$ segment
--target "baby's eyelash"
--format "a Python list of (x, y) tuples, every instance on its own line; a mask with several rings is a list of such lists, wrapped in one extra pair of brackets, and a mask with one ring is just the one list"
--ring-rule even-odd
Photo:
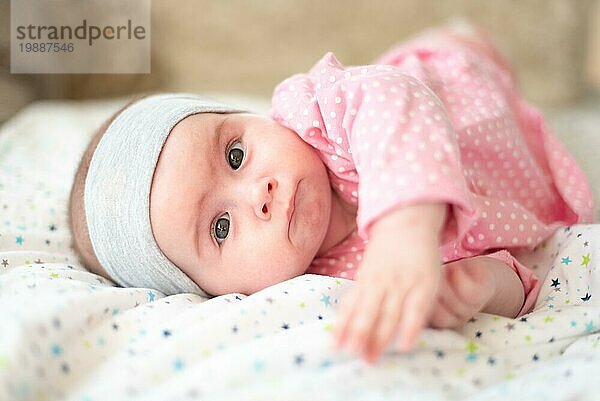
[[(219, 248), (222, 244), (228, 238), (229, 234), (231, 219), (229, 212), (224, 212), (217, 215), (212, 221), (210, 225), (210, 235), (213, 240)], [(228, 160), (230, 151), (231, 151), (236, 143), (239, 143), (244, 156), (245, 154), (245, 148), (243, 145), (240, 137), (235, 137), (228, 141), (225, 147), (225, 159), (228, 164)], [(224, 238), (220, 239), (216, 237), (216, 233), (217, 223), (220, 219), (224, 218), (226, 215), (228, 223), (226, 228), (227, 230), (227, 234)], [(242, 161), (239, 167), (234, 168), (236, 171), (243, 163), (243, 159), (246, 158), (242, 156)]]
[(233, 145), (237, 142), (239, 142), (241, 145), (241, 138), (239, 137), (235, 137), (228, 141), (228, 142), (225, 148), (225, 155), (227, 156)]
[(217, 221), (220, 215), (213, 219), (210, 225), (209, 233), (214, 242), (215, 241), (218, 246), (220, 245), (216, 240), (216, 239), (214, 235), (214, 231), (216, 224)]

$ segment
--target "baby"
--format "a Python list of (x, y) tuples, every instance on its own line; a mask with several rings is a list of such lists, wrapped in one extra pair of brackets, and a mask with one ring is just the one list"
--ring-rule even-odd
[(249, 294), (307, 272), (358, 280), (342, 300), (334, 330), (335, 345), (347, 347), (373, 363), (397, 334), (399, 350), (412, 350), (423, 327), (458, 327), (479, 311), (515, 318), (531, 311), (541, 286), (538, 278), (512, 255), (519, 250), (534, 248), (560, 226), (593, 221), (591, 190), (580, 168), (544, 124), (543, 117), (517, 94), (511, 69), (494, 47), (479, 35), (442, 29), (428, 31), (382, 56), (373, 65), (345, 67), (329, 52), (308, 73), (294, 75), (276, 86), (269, 117), (253, 114), (206, 98), (182, 93), (148, 96), (128, 104), (101, 127), (84, 154), (70, 195), (69, 216), (76, 249), (89, 269), (124, 286), (152, 287), (165, 293), (191, 292), (204, 295)]

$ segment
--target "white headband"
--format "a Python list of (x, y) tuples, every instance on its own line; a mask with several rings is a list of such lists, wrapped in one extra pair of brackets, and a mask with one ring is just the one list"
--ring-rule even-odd
[(115, 118), (101, 138), (93, 155), (85, 182), (84, 199), (85, 211), (90, 239), (95, 253), (101, 265), (112, 279), (122, 286), (152, 288), (168, 295), (179, 293), (192, 293), (207, 296), (205, 292), (162, 253), (157, 244), (151, 229), (149, 201), (153, 175), (163, 146), (173, 127), (187, 116), (200, 113), (234, 113), (247, 111), (223, 104), (208, 98), (192, 94), (182, 93), (156, 95), (144, 98), (130, 105)]

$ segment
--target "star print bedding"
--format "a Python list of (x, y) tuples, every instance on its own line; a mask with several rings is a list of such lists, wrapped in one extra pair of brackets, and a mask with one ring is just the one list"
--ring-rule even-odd
[[(187, 294), (166, 296), (152, 289), (114, 287), (112, 283), (85, 270), (71, 248), (66, 212), (69, 188), (78, 160), (95, 128), (125, 101), (116, 100), (100, 102), (41, 102), (30, 106), (0, 128), (0, 400), (397, 400), (600, 400), (600, 384), (593, 372), (600, 372), (600, 225), (580, 225), (562, 228), (533, 251), (523, 255), (523, 259), (545, 282), (533, 312), (515, 320), (480, 313), (459, 330), (425, 330), (414, 353), (400, 354), (391, 347), (374, 367), (347, 353), (332, 351), (331, 332), (339, 301), (354, 282), (342, 279), (306, 274), (251, 295), (231, 294), (209, 299)], [(268, 110), (268, 104), (252, 99), (222, 98), (261, 112)]]

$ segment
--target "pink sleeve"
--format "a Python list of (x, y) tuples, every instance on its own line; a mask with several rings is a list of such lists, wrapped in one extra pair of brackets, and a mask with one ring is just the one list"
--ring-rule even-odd
[(506, 250), (501, 250), (485, 255), (486, 256), (495, 258), (503, 262), (513, 269), (520, 279), (522, 283), (525, 296), (524, 304), (516, 317), (520, 317), (530, 312), (535, 304), (541, 288), (541, 282), (533, 272), (522, 264)]
[[(420, 81), (390, 65), (342, 66), (332, 53), (328, 53), (306, 74), (297, 74), (287, 79), (277, 86), (273, 95), (271, 115), (277, 121), (291, 129), (316, 148), (329, 170), (332, 185), (358, 203), (357, 225), (360, 237), (368, 238), (368, 230), (371, 224), (392, 209), (413, 204), (438, 202), (447, 203), (467, 214), (473, 213), (470, 194), (463, 175), (455, 133), (444, 108), (436, 95)], [(453, 216), (451, 207), (447, 222)]]
[(360, 177), (359, 185), (358, 232), (363, 237), (367, 237), (370, 225), (386, 213), (396, 208), (421, 203), (447, 203), (468, 213), (472, 210), (469, 193), (462, 170), (456, 136), (445, 110), (437, 96), (419, 80), (392, 68), (388, 70), (373, 71), (360, 80), (349, 82), (346, 92), (354, 94), (348, 103), (345, 126), (357, 171)]

